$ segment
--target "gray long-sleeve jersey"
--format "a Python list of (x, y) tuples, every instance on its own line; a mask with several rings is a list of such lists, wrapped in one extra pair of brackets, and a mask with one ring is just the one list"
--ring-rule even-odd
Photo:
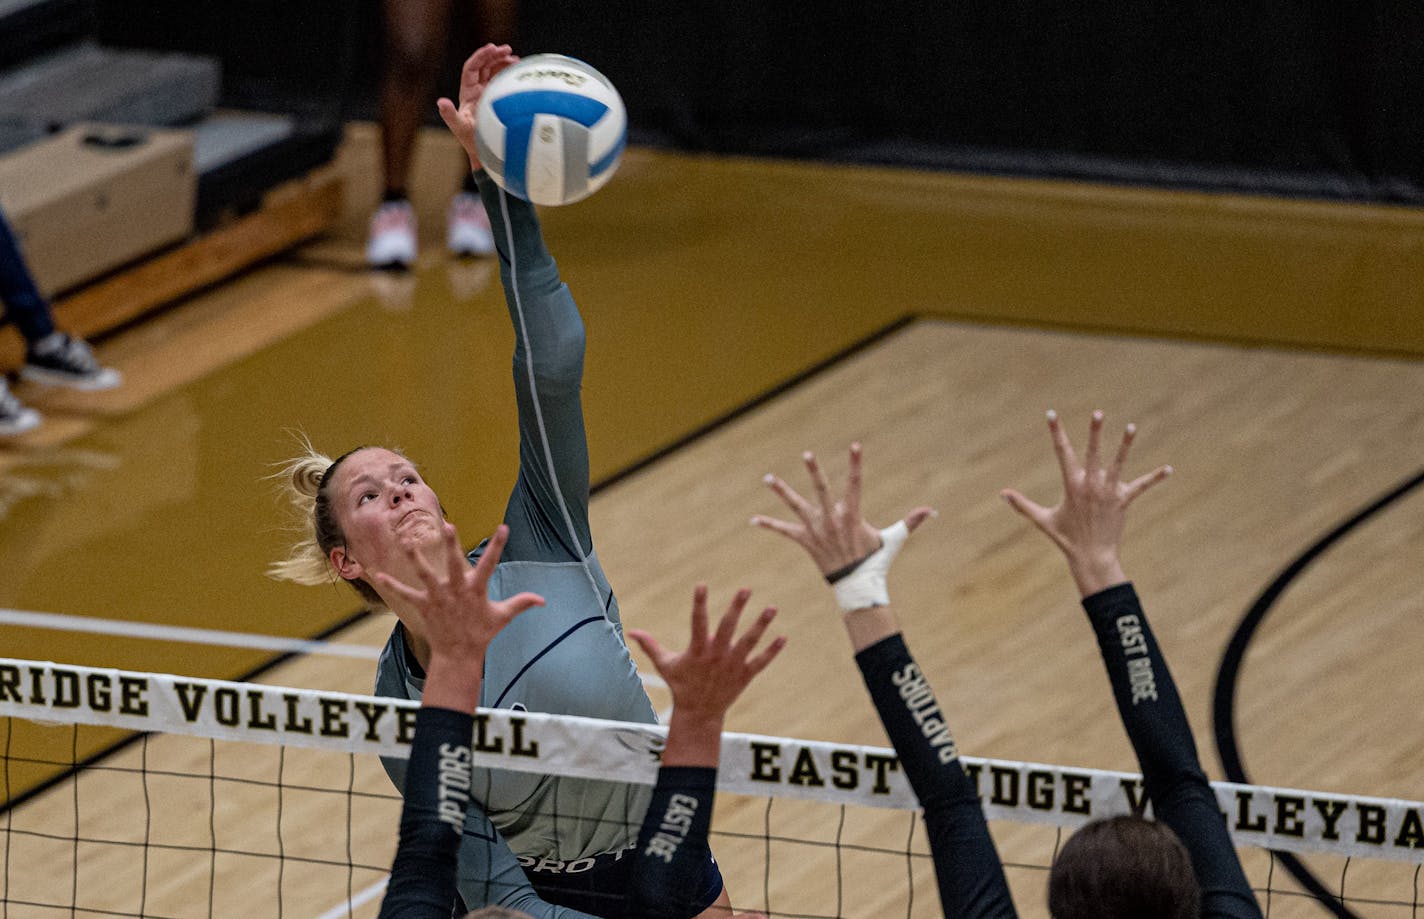
[[(523, 614), (497, 635), (486, 656), (480, 705), (648, 723), (657, 720), (624, 642), (616, 599), (593, 550), (588, 520), (589, 480), (588, 453), (580, 396), (584, 351), (584, 329), (576, 305), (544, 243), (533, 205), (508, 195), (481, 172), (476, 177), (493, 227), (507, 303), (517, 339), (513, 363), (520, 432), (520, 468), (504, 517), (511, 533), (501, 561), (489, 583), (490, 596), (499, 600), (529, 590), (544, 596), (546, 605)], [(541, 919), (585, 915), (548, 905), (537, 898), (515, 856), (566, 861), (624, 850), (636, 843), (637, 828), (651, 796), (650, 787), (495, 770), (476, 770), (471, 807), (459, 853), (459, 892), (467, 908), (496, 904), (528, 912)], [(379, 660), (376, 693), (417, 701), (425, 683), (397, 624)], [(383, 761), (397, 788), (403, 788), (406, 760)], [(473, 563), (484, 545), (469, 553)]]

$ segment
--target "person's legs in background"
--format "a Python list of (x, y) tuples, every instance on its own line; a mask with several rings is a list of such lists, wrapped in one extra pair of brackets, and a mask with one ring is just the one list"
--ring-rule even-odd
[[(28, 268), (11, 227), (0, 211), (0, 301), (4, 306), (4, 317), (15, 325), (26, 342), (26, 361), (19, 374), (26, 380), (46, 385), (59, 385), (87, 391), (112, 388), (122, 381), (118, 371), (100, 366), (86, 342), (57, 330), (50, 305), (39, 290)], [(0, 436), (18, 434), (37, 426), (41, 420), (38, 413), (21, 405), (0, 378)]]
[(384, 186), (382, 204), (372, 217), (366, 259), (372, 267), (412, 267), (417, 253), (416, 217), (408, 199), (407, 185), (417, 132), (428, 113), (445, 46), (444, 36), (451, 13), (451, 0), (383, 0), (384, 56), (380, 106)]
[[(447, 247), (452, 254), (458, 256), (485, 256), (493, 254), (494, 248), (489, 219), (484, 210), (472, 174), (466, 171), (463, 187), (450, 202), (447, 226)], [(514, 44), (517, 23), (518, 0), (476, 0), (468, 11), (477, 14), (470, 30), (482, 40), (498, 44)], [(464, 20), (473, 17), (458, 15), (461, 22), (456, 32), (463, 32)], [(463, 7), (458, 12), (463, 15), (468, 9)]]

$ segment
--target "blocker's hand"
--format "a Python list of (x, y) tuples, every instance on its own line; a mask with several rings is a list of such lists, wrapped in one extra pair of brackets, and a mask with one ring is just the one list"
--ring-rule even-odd
[(407, 554), (419, 575), (420, 586), (408, 585), (381, 571), (374, 576), (381, 587), (405, 599), (414, 610), (407, 612), (419, 620), (411, 625), (426, 637), (434, 654), (439, 653), (455, 659), (482, 662), (491, 640), (515, 617), (529, 608), (545, 604), (542, 597), (527, 591), (501, 601), (493, 601), (488, 596), (488, 583), (508, 538), (508, 526), (499, 526), (476, 565), (472, 567), (462, 549), (455, 526), (445, 521), (442, 536), (443, 570), (429, 561), (417, 546), (407, 546)]
[[(799, 518), (799, 523), (758, 515), (750, 518), (753, 525), (781, 534), (804, 548), (824, 577), (834, 574), (865, 559), (881, 547), (881, 530), (861, 517), (862, 449), (860, 443), (853, 443), (850, 448), (848, 479), (844, 497), (838, 501), (832, 496), (825, 477), (814, 455), (808, 451), (802, 455), (816, 494), (816, 502), (812, 503), (776, 475), (768, 474), (763, 480)], [(929, 507), (921, 506), (910, 511), (903, 519), (907, 529), (911, 532), (935, 512)]]
[(768, 606), (739, 637), (736, 633), (740, 617), (751, 595), (749, 590), (741, 589), (732, 600), (714, 632), (708, 632), (707, 585), (699, 583), (694, 591), (691, 619), (691, 637), (688, 647), (680, 653), (667, 650), (647, 631), (631, 629), (625, 634), (643, 649), (672, 692), (675, 712), (720, 723), (733, 703), (747, 686), (779, 653), (785, 644), (785, 637), (778, 637), (756, 654), (757, 646), (778, 610)]
[(457, 104), (444, 96), (437, 100), (437, 108), (442, 118), (468, 155), (472, 170), (477, 171), (482, 168), (478, 155), (476, 135), (476, 112), (479, 100), (490, 81), (500, 72), (520, 60), (509, 45), (486, 44), (474, 52), (463, 65)]
[(1128, 424), (1112, 462), (1104, 468), (1099, 447), (1104, 419), (1102, 411), (1092, 413), (1085, 456), (1079, 460), (1056, 412), (1050, 410), (1046, 417), (1063, 480), (1063, 497), (1055, 507), (1043, 507), (1013, 489), (1004, 489), (1000, 494), (1015, 511), (1028, 519), (1060, 548), (1084, 597), (1126, 580), (1119, 559), (1119, 547), (1123, 534), (1127, 507), (1138, 497), (1172, 473), (1172, 467), (1166, 465), (1126, 482), (1121, 478), (1136, 432), (1136, 425)]

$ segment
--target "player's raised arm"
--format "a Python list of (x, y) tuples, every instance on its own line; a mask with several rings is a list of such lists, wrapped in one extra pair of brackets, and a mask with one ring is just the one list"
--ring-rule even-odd
[[(1049, 412), (1048, 424), (1063, 479), (1063, 498), (1055, 507), (1045, 507), (1008, 488), (1001, 493), (1011, 506), (1050, 538), (1064, 555), (1096, 636), (1122, 721), (1142, 767), (1146, 790), (1158, 820), (1172, 829), (1190, 856), (1191, 870), (1200, 886), (1200, 916), (1255, 917), (1260, 915), (1199, 760), (1187, 718), (1169, 670), (1133, 588), (1124, 573), (1119, 554), (1127, 509), (1134, 500), (1173, 471), (1166, 465), (1125, 482), (1122, 476), (1137, 429), (1129, 423), (1110, 463), (1101, 456), (1102, 412), (1093, 413), (1085, 454), (1079, 459), (1056, 413)], [(1126, 886), (1148, 896), (1152, 890), (1170, 889), (1175, 840), (1151, 836), (1130, 826), (1107, 823), (1082, 829), (1064, 848), (1050, 878), (1050, 908), (1062, 914), (1106, 915), (1094, 901), (1102, 896), (1097, 884)], [(1123, 873), (1143, 859), (1112, 856), (1113, 847), (1141, 849), (1150, 845), (1160, 849), (1162, 869), (1158, 876), (1124, 878)], [(1183, 891), (1173, 897), (1178, 907), (1190, 891)]]
[(513, 531), (507, 557), (514, 559), (561, 557), (581, 562), (592, 548), (588, 523), (589, 463), (581, 400), (585, 331), (577, 307), (546, 246), (534, 206), (500, 189), (480, 167), (474, 124), (478, 102), (491, 78), (518, 60), (508, 46), (486, 45), (475, 52), (464, 64), (458, 104), (443, 98), (438, 103), (442, 118), (467, 152), (492, 226), (508, 310), (515, 334), (514, 375), (520, 426), (520, 474), (505, 516)]
[(627, 634), (641, 646), (671, 690), (674, 706), (656, 788), (639, 837), (626, 916), (630, 919), (675, 919), (688, 916), (696, 903), (706, 899), (697, 887), (707, 875), (706, 866), (711, 857), (707, 837), (712, 814), (722, 729), (727, 711), (746, 687), (780, 652), (786, 641), (780, 636), (759, 650), (758, 645), (777, 611), (766, 607), (751, 625), (737, 635), (738, 622), (751, 594), (745, 589), (737, 593), (713, 632), (708, 629), (706, 585), (694, 589), (690, 643), (680, 654), (666, 649), (647, 632), (632, 629)]
[(974, 788), (960, 766), (957, 748), (935, 695), (908, 650), (888, 596), (887, 578), (890, 566), (909, 534), (933, 513), (928, 507), (916, 507), (898, 522), (882, 530), (868, 523), (861, 514), (862, 452), (859, 444), (851, 445), (848, 480), (843, 496), (835, 498), (815, 456), (803, 454), (815, 497), (808, 500), (780, 478), (768, 475), (765, 481), (794, 514), (794, 521), (758, 516), (751, 523), (777, 533), (801, 546), (833, 589), (866, 686), (924, 812), (945, 916), (1007, 919), (1016, 915), (1003, 871)]

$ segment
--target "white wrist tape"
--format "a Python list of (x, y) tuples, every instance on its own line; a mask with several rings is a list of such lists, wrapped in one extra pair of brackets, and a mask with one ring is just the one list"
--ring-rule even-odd
[(880, 532), (882, 546), (865, 559), (849, 574), (834, 584), (835, 597), (842, 611), (849, 612), (870, 607), (888, 605), (887, 575), (891, 565), (910, 533), (905, 523), (901, 520)]

